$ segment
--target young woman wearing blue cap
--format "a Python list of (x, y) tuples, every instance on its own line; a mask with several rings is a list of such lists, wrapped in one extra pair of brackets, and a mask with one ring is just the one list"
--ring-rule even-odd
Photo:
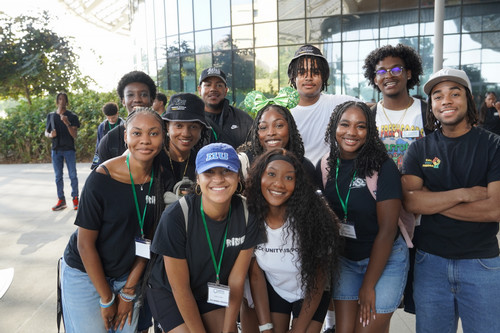
[(247, 213), (245, 200), (235, 193), (239, 186), (239, 172), (240, 164), (235, 150), (227, 144), (215, 143), (204, 147), (197, 153), (196, 162), (197, 183), (195, 193), (189, 194), (167, 208), (161, 218), (152, 246), (152, 251), (159, 255), (153, 266), (147, 295), (154, 317), (160, 324), (163, 332), (236, 332), (236, 320), (242, 297), (244, 281), (248, 269), (254, 246), (259, 242), (260, 229), (253, 215)]

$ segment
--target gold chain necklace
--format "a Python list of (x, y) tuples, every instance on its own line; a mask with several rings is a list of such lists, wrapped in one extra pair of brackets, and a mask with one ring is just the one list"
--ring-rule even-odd
[[(184, 178), (185, 174), (186, 174), (189, 162), (190, 154), (190, 152), (187, 158), (185, 166), (184, 171), (182, 175), (181, 179)], [(175, 177), (175, 173), (171, 157), (169, 151), (168, 151), (165, 149), (169, 158), (169, 160), (172, 172), (174, 175)]]
[[(381, 104), (383, 112), (386, 118), (390, 124), (392, 129), (393, 129), (394, 135), (396, 138), (400, 135), (399, 134), (397, 131), (397, 127), (391, 121), (386, 112), (382, 100)], [(401, 117), (396, 124), (396, 125), (400, 126), (404, 119), (406, 115), (408, 109), (412, 104), (413, 100), (411, 97), (408, 105), (404, 111), (403, 115)]]

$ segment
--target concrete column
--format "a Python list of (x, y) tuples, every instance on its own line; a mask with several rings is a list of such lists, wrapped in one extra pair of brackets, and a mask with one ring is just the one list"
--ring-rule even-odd
[(445, 0), (435, 0), (434, 15), (434, 51), (433, 72), (437, 72), (438, 70), (442, 69), (443, 65), (443, 38), (444, 22), (445, 4)]

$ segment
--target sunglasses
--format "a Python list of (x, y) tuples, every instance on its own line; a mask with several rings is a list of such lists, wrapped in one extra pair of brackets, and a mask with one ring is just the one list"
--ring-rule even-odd
[(375, 71), (374, 73), (378, 76), (380, 77), (384, 77), (386, 76), (388, 72), (390, 72), (392, 76), (399, 76), (402, 74), (404, 67), (400, 66), (396, 66), (388, 70), (384, 69), (380, 69)]

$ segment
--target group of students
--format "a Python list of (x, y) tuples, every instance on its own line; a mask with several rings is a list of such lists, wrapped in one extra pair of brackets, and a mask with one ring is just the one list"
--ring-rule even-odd
[[(237, 332), (238, 317), (242, 332), (320, 332), (332, 299), (335, 306), (336, 332), (388, 332), (391, 316), (401, 302), (412, 260), (398, 223), (403, 204), (411, 212), (423, 215), (416, 234), (415, 295), (418, 332), (454, 331), (460, 315), (465, 331), (497, 332), (499, 323), (490, 315), (500, 310), (498, 290), (492, 276), (498, 264), (498, 221), (495, 208), (486, 220), (478, 213), (467, 218), (474, 222), (463, 222), (468, 209), (485, 208), (497, 196), (498, 170), (498, 138), (471, 127), (475, 120), (470, 114), (470, 83), (462, 71), (446, 69), (434, 74), (425, 86), (429, 104), (422, 107), (407, 96), (409, 88), (418, 83), (418, 70), (412, 73), (404, 59), (394, 55), (405, 46), (380, 50), (370, 80), (385, 96), (376, 113), (366, 104), (353, 98), (336, 96), (336, 106), (328, 111), (323, 57), (317, 48), (307, 45), (300, 48), (288, 69), (293, 90), (285, 94), (299, 93), (299, 106), (279, 98), (261, 101), (245, 144), (236, 149), (225, 143), (204, 144), (206, 136), (214, 135), (203, 113), (203, 101), (191, 94), (173, 95), (163, 117), (142, 103), (127, 102), (128, 93), (121, 92), (123, 104), (132, 106), (121, 133), (125, 144), (119, 156), (100, 163), (85, 182), (75, 223), (78, 227), (65, 250), (62, 267), (63, 313), (67, 332), (133, 332), (144, 329), (137, 325), (146, 303), (163, 332)], [(433, 298), (430, 284), (446, 289), (439, 277), (429, 277), (445, 269), (434, 262), (430, 271), (424, 264), (429, 257), (448, 258), (458, 267), (464, 259), (479, 258), (486, 269), (475, 291), (487, 304), (463, 298), (459, 290), (442, 291)], [(455, 134), (458, 126), (485, 141), (488, 159), (474, 179), (461, 186), (461, 178), (455, 178), (452, 161), (461, 153), (450, 148), (460, 140), (442, 138), (450, 133)], [(413, 142), (405, 147), (409, 157), (402, 165), (388, 154), (387, 145), (380, 137), (379, 111), (391, 122), (389, 105), (397, 106), (400, 91), (406, 92), (405, 110), (399, 124), (391, 124), (392, 136)], [(413, 128), (401, 127), (410, 107), (423, 124)], [(129, 92), (145, 99), (144, 87), (133, 85)], [(473, 157), (483, 156), (474, 147), (470, 138), (466, 150)], [(435, 131), (421, 139), (426, 121)], [(191, 189), (178, 189), (186, 178), (192, 183)], [(479, 322), (466, 312), (479, 312)], [(304, 113), (321, 104), (314, 115)], [(307, 147), (313, 145), (319, 150), (312, 155)], [(316, 122), (328, 112), (327, 123)], [(454, 276), (460, 290), (461, 277)], [(446, 235), (443, 227), (459, 242)], [(461, 308), (472, 303), (475, 309)], [(320, 137), (324, 144), (312, 141)], [(445, 182), (435, 185), (437, 178)], [(440, 210), (433, 208), (438, 201)]]

